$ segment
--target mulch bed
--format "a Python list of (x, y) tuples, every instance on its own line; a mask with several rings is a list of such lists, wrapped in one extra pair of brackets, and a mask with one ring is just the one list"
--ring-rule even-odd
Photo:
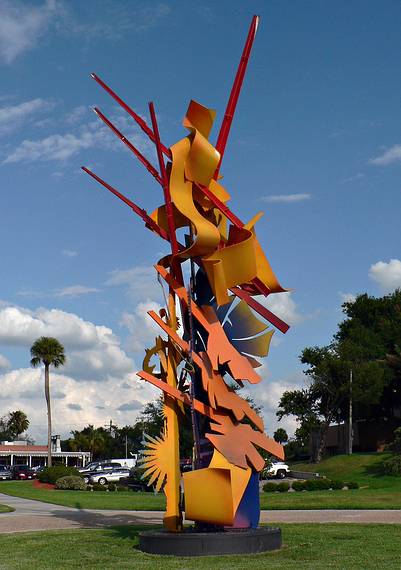
[(43, 483), (37, 480), (34, 480), (33, 483), (33, 487), (40, 489), (54, 490), (55, 488), (55, 484)]

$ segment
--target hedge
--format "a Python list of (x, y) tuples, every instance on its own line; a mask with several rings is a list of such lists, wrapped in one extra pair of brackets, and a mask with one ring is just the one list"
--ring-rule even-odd
[(68, 475), (60, 478), (57, 480), (55, 485), (56, 489), (69, 490), (86, 490), (86, 485), (84, 481), (81, 477), (72, 475)]
[(77, 469), (73, 467), (68, 467), (64, 465), (56, 465), (45, 469), (39, 473), (38, 478), (42, 483), (48, 483), (55, 484), (57, 480), (63, 477), (68, 476), (72, 476), (81, 477), (81, 475)]

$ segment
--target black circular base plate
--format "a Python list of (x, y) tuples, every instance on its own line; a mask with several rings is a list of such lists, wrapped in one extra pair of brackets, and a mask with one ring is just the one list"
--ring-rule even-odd
[(233, 554), (248, 554), (264, 552), (279, 549), (282, 545), (280, 528), (264, 527), (259, 529), (229, 530), (218, 532), (200, 532), (188, 530), (178, 533), (167, 532), (163, 530), (142, 532), (139, 536), (139, 549), (147, 553), (162, 555), (187, 556), (199, 556)]

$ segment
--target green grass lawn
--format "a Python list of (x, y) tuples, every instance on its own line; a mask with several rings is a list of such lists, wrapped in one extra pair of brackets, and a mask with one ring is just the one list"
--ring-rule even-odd
[(330, 491), (321, 491), (290, 493), (261, 493), (261, 509), (285, 510), (286, 509), (401, 509), (401, 491), (394, 491), (390, 489), (357, 489), (359, 490), (340, 491), (342, 490)]
[(0, 513), (14, 512), (12, 511), (16, 510), (6, 505), (0, 504)]
[(343, 480), (343, 481), (352, 480), (357, 482), (362, 486), (368, 486), (372, 489), (389, 489), (401, 491), (401, 477), (383, 475), (381, 469), (381, 463), (391, 455), (387, 453), (356, 453), (352, 455), (338, 455), (323, 460), (320, 464), (304, 463), (296, 463), (290, 465), (291, 469), (301, 471), (316, 472), (329, 478)]
[(32, 533), (18, 533), (14, 535), (0, 535), (0, 567), (9, 570), (40, 570), (47, 568), (58, 570), (69, 568), (82, 568), (89, 570), (112, 568), (150, 570), (161, 567), (165, 570), (174, 569), (190, 570), (194, 569), (237, 570), (283, 569), (290, 570), (321, 570), (332, 569), (345, 570), (392, 569), (399, 568), (401, 543), (401, 525), (390, 525), (326, 524), (322, 525), (281, 525), (283, 536), (283, 548), (279, 551), (262, 554), (192, 558), (163, 557), (145, 554), (137, 550), (139, 527), (116, 527), (99, 530), (88, 530), (52, 531)]
[(69, 491), (35, 488), (32, 481), (2, 481), (0, 484), (0, 493), (3, 493), (24, 498), (31, 499), (72, 507), (86, 509), (105, 509), (128, 510), (164, 510), (165, 506), (165, 497), (163, 493), (154, 495), (153, 492), (147, 493), (138, 493), (130, 491), (124, 492), (107, 492)]
[[(261, 493), (261, 509), (401, 509), (401, 477), (382, 476), (380, 472), (380, 464), (388, 454), (355, 454), (351, 456), (336, 456), (323, 461), (318, 465), (304, 463), (291, 466), (295, 469), (306, 471), (316, 471), (331, 478), (356, 481), (361, 485), (361, 489), (345, 491), (323, 491), (288, 493)], [(31, 481), (1, 481), (0, 492), (21, 497), (78, 508), (90, 509), (153, 510), (165, 510), (165, 498), (163, 494), (125, 492), (117, 493), (51, 490), (34, 488)]]

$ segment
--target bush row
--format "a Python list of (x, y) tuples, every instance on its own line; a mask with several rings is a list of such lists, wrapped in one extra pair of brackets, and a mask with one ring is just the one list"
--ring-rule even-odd
[[(356, 482), (345, 482), (336, 480), (332, 480), (325, 478), (319, 479), (312, 479), (304, 481), (294, 481), (291, 488), (295, 491), (306, 491), (329, 490), (329, 489), (336, 490), (341, 490), (345, 485), (349, 489), (358, 489), (360, 485)], [(290, 483), (284, 482), (277, 484), (268, 481), (263, 487), (264, 492), (287, 492), (290, 488)]]
[(51, 467), (46, 468), (38, 474), (38, 479), (43, 483), (48, 483), (55, 484), (57, 480), (61, 478), (66, 476), (70, 476), (81, 477), (81, 475), (77, 469), (73, 467), (68, 467), (64, 465), (56, 465)]
[(68, 475), (58, 479), (55, 484), (55, 489), (66, 490), (71, 490), (94, 491), (109, 491), (113, 492), (120, 491), (128, 491), (127, 487), (113, 483), (102, 485), (98, 483), (91, 485), (87, 485), (84, 481), (82, 477), (78, 477), (73, 475)]

